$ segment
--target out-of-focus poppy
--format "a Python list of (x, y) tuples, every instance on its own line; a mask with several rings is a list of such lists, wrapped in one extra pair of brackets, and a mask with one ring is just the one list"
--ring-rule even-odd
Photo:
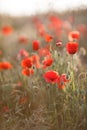
[(69, 41), (78, 40), (79, 40), (80, 36), (80, 35), (79, 31), (71, 31), (68, 36), (69, 40)]
[(31, 68), (32, 64), (32, 60), (28, 57), (28, 58), (23, 59), (21, 63), (21, 66), (24, 68)]
[(51, 55), (49, 50), (45, 47), (44, 48), (40, 48), (38, 51), (38, 53), (40, 57), (49, 56)]
[(62, 41), (58, 40), (56, 43), (56, 46), (61, 47), (62, 45)]
[(38, 19), (37, 17), (33, 19), (33, 21), (40, 36), (44, 36), (45, 31), (45, 27), (42, 23), (39, 18)]
[(40, 42), (38, 40), (34, 40), (32, 43), (33, 50), (37, 51), (40, 47)]
[(29, 54), (25, 49), (21, 49), (18, 54), (17, 57), (18, 59), (23, 58), (25, 58), (29, 56)]
[(42, 62), (43, 66), (43, 68), (46, 68), (52, 65), (53, 61), (54, 60), (50, 57), (46, 57)]
[(45, 28), (43, 24), (39, 23), (37, 26), (37, 30), (38, 30), (40, 36), (44, 36), (45, 32)]
[(34, 70), (32, 69), (23, 69), (22, 72), (23, 75), (28, 76), (32, 76), (30, 75), (34, 74)]
[(59, 18), (56, 16), (52, 15), (51, 17), (50, 15), (50, 21), (52, 26), (50, 26), (56, 29), (57, 28), (58, 29), (62, 27), (63, 21)]
[(9, 25), (6, 25), (2, 27), (2, 34), (5, 35), (9, 35), (13, 33), (13, 27)]
[(40, 67), (41, 69), (40, 58), (38, 54), (35, 54), (30, 57), (32, 61), (32, 62), (35, 66), (35, 67), (39, 69)]
[(20, 44), (21, 43), (24, 44), (28, 43), (28, 38), (25, 36), (20, 36), (18, 40)]
[(67, 78), (66, 74), (61, 74), (63, 75), (59, 76), (58, 81), (58, 88), (60, 89), (64, 89), (66, 85), (66, 83), (70, 81), (70, 79), (67, 79)]
[(38, 54), (35, 54), (30, 57), (33, 63), (40, 61), (40, 58)]
[(50, 83), (56, 83), (58, 80), (59, 76), (58, 72), (51, 70), (53, 71), (47, 71), (43, 76), (46, 81)]
[(44, 35), (46, 42), (51, 42), (53, 40), (53, 36), (49, 35), (50, 34), (46, 34)]
[(12, 68), (12, 65), (8, 62), (0, 62), (0, 70), (7, 70)]
[(69, 54), (75, 54), (78, 50), (78, 43), (76, 42), (68, 42), (66, 45), (66, 49)]

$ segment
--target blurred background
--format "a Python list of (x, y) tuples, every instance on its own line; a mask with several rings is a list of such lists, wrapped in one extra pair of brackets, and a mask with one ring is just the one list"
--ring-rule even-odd
[(50, 10), (51, 11), (55, 10), (56, 11), (60, 12), (66, 10), (72, 9), (80, 7), (83, 8), (87, 6), (87, 1), (85, 0), (30, 0), (32, 1), (28, 0), (0, 0), (0, 12), (3, 13), (9, 14), (12, 15), (28, 15), (35, 14), (48, 11)]

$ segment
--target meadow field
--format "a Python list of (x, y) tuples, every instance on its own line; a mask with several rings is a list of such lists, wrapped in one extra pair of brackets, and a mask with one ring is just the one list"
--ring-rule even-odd
[(8, 15), (2, 14), (0, 16), (0, 130), (87, 130), (87, 9), (80, 9), (59, 13), (55, 12), (51, 12), (29, 16), (15, 16), (13, 17)]

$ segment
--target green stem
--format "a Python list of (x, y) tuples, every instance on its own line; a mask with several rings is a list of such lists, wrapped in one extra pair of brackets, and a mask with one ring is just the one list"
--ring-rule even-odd
[(71, 76), (72, 80), (72, 86), (73, 92), (75, 89), (75, 80), (74, 75), (75, 77), (74, 70), (74, 59), (72, 58), (74, 58), (72, 54), (71, 61), (71, 66), (72, 78)]

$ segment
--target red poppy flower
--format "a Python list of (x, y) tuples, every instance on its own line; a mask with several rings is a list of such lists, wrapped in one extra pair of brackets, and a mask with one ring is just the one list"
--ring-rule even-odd
[(70, 80), (66, 78), (66, 74), (61, 74), (63, 75), (59, 76), (58, 81), (58, 88), (60, 89), (64, 89), (67, 81), (68, 83)]
[(26, 76), (30, 76), (30, 75), (34, 74), (34, 70), (32, 69), (23, 69), (22, 72), (22, 74)]
[(62, 41), (58, 40), (56, 44), (56, 46), (60, 47), (61, 45), (62, 47)]
[(40, 42), (38, 40), (34, 40), (36, 41), (33, 41), (32, 45), (33, 49), (34, 50), (38, 50), (40, 47)]
[(22, 60), (21, 65), (23, 68), (30, 68), (32, 65), (32, 60), (29, 58), (25, 58), (27, 59)]
[(43, 36), (45, 32), (45, 27), (38, 18), (35, 18), (34, 20), (36, 28), (40, 35), (41, 36)]
[(5, 70), (13, 68), (12, 67), (12, 65), (8, 62), (0, 62), (0, 70)]
[(36, 62), (35, 66), (36, 66), (37, 69), (40, 69), (42, 66), (40, 62)]
[(78, 50), (78, 43), (76, 42), (68, 42), (66, 45), (66, 49), (69, 54), (75, 54)]
[(35, 54), (30, 57), (33, 63), (40, 61), (40, 59), (39, 55)]
[(51, 17), (50, 15), (50, 21), (52, 25), (53, 28), (57, 29), (61, 28), (61, 27), (63, 23), (63, 21), (59, 18), (56, 16), (52, 15)]
[(46, 56), (50, 56), (51, 55), (48, 49), (46, 48), (42, 48), (38, 50), (38, 51), (40, 57)]
[(47, 82), (52, 83), (56, 83), (57, 82), (59, 77), (58, 72), (54, 71), (47, 71), (43, 76)]
[(74, 39), (78, 40), (80, 38), (80, 34), (79, 31), (73, 31), (69, 33), (68, 37), (70, 41), (73, 41)]
[(43, 29), (41, 28), (37, 31), (39, 31), (39, 34), (41, 37), (44, 36), (45, 33)]
[(47, 34), (45, 34), (45, 38), (46, 42), (50, 42), (54, 39), (53, 38), (51, 35)]
[(46, 57), (48, 58), (45, 58), (45, 60), (43, 60), (42, 64), (43, 62), (43, 68), (45, 68), (52, 65), (53, 61), (54, 60), (50, 57)]
[(40, 69), (38, 68), (41, 68), (40, 59), (39, 55), (35, 54), (37, 55), (34, 55), (30, 57), (32, 61), (32, 62), (36, 67), (36, 68)]
[(67, 79), (66, 74), (62, 74), (58, 79), (58, 82), (62, 81), (63, 82), (69, 82), (69, 79)]
[(12, 26), (8, 25), (2, 27), (2, 32), (4, 35), (8, 35), (12, 34), (13, 30)]
[(18, 54), (17, 56), (20, 60), (20, 58), (28, 57), (29, 55), (29, 54), (26, 50), (22, 49), (21, 49)]

